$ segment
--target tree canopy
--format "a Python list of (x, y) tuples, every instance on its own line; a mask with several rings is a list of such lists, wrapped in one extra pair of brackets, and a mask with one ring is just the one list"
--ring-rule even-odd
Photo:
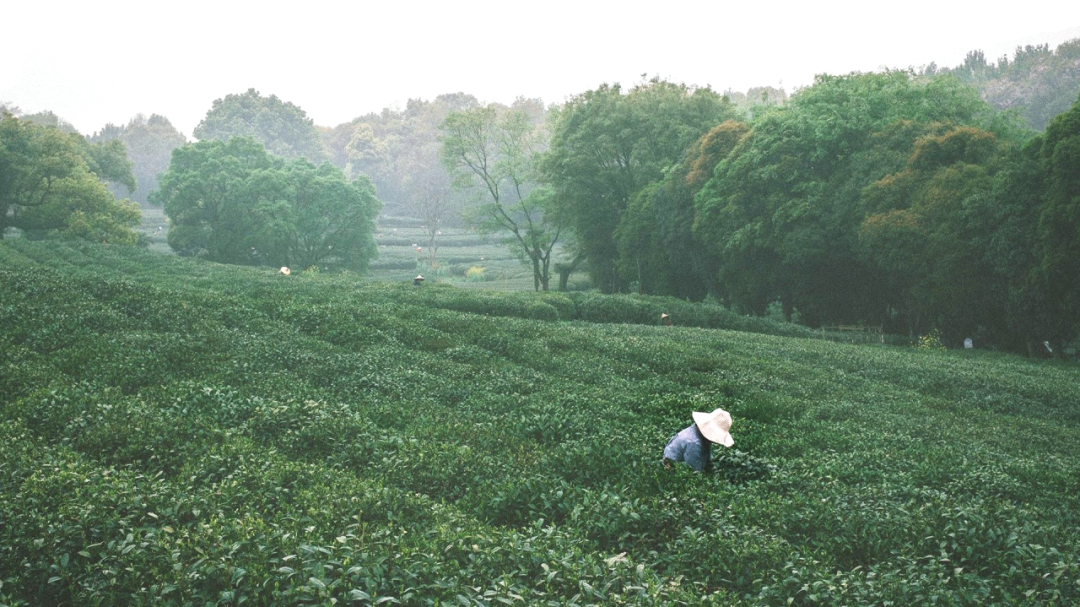
[(317, 129), (301, 108), (290, 102), (283, 101), (273, 94), (266, 98), (253, 88), (242, 94), (231, 94), (222, 99), (215, 100), (203, 120), (194, 128), (193, 135), (200, 140), (215, 139), (225, 141), (233, 137), (249, 137), (261, 142), (270, 153), (288, 159), (305, 158), (315, 164), (328, 158)]
[(493, 105), (451, 113), (441, 127), (443, 138), (442, 157), (447, 170), (453, 175), (458, 186), (475, 190), (481, 202), (469, 215), (472, 225), (483, 233), (501, 233), (512, 250), (533, 269), (534, 286), (535, 290), (548, 290), (553, 249), (559, 240), (560, 229), (552, 223), (554, 192), (545, 188), (536, 188), (537, 175), (535, 162), (545, 143), (541, 127), (534, 123), (528, 112), (521, 108), (503, 109)]
[[(187, 139), (163, 116), (153, 114), (148, 118), (140, 114), (123, 126), (108, 124), (90, 138), (94, 142), (120, 141), (125, 147), (131, 164), (136, 186), (127, 192), (131, 199), (146, 205), (150, 193), (157, 189), (159, 175), (167, 170), (171, 156), (172, 150), (185, 144)], [(113, 191), (117, 194), (117, 188), (113, 186)]]
[(543, 180), (554, 191), (562, 221), (575, 231), (576, 238), (588, 257), (594, 284), (606, 292), (621, 291), (630, 283), (617, 272), (619, 254), (616, 233), (630, 202), (649, 184), (662, 178), (665, 170), (679, 161), (688, 147), (717, 124), (738, 115), (738, 110), (725, 98), (707, 88), (696, 89), (654, 78), (623, 93), (622, 86), (605, 84), (575, 97), (554, 112), (550, 148), (542, 163)]
[(441, 127), (449, 114), (481, 106), (475, 97), (462, 93), (440, 95), (431, 101), (410, 98), (403, 109), (385, 109), (378, 113), (370, 113), (330, 129), (323, 129), (321, 133), (332, 162), (351, 176), (362, 174), (369, 176), (375, 184), (381, 198), (387, 203), (389, 212), (409, 213), (434, 195), (442, 201), (439, 206), (446, 212), (439, 214), (442, 221), (461, 224), (466, 199), (463, 193), (451, 191), (449, 176), (441, 160)]
[(0, 113), (0, 239), (10, 227), (20, 229), (30, 237), (55, 233), (100, 242), (134, 244), (138, 238), (132, 228), (140, 222), (138, 206), (127, 200), (117, 200), (102, 181), (108, 180), (134, 186), (134, 178), (123, 145), (117, 142), (103, 145), (90, 144), (81, 135)]
[(1045, 283), (1047, 300), (1059, 319), (1053, 326), (1054, 337), (1060, 337), (1080, 331), (1080, 274), (1077, 270), (1077, 264), (1080, 259), (1080, 96), (1069, 110), (1053, 119), (1042, 138), (1035, 141), (1038, 148), (1037, 161), (1042, 189), (1042, 203), (1038, 219), (1037, 241), (1041, 246), (1041, 256), (1038, 271)]
[(173, 224), (168, 236), (169, 245), (180, 254), (201, 256), (224, 263), (307, 267), (322, 263), (334, 263), (362, 272), (377, 252), (374, 240), (374, 220), (381, 206), (370, 180), (363, 176), (350, 183), (340, 170), (327, 163), (317, 166), (302, 158), (288, 161), (268, 153), (257, 140), (237, 136), (226, 141), (203, 141), (175, 149), (169, 169), (161, 178), (160, 189), (151, 196), (151, 202), (162, 205)]
[(1007, 55), (995, 61), (988, 61), (984, 53), (978, 50), (969, 52), (963, 63), (955, 67), (940, 69), (934, 63), (924, 69), (922, 73), (951, 75), (976, 88), (988, 103), (999, 110), (1012, 110), (1017, 112), (1035, 129), (1044, 130), (1054, 117), (1066, 111), (1080, 94), (1080, 39), (1072, 39), (1051, 50), (1047, 44), (1017, 47), (1011, 58)]
[(805, 321), (814, 323), (858, 318), (880, 320), (887, 307), (878, 295), (883, 292), (882, 277), (866, 265), (856, 252), (857, 231), (865, 214), (859, 197), (866, 186), (903, 168), (917, 138), (950, 125), (978, 125), (1011, 137), (1015, 130), (982, 102), (974, 91), (953, 79), (920, 80), (905, 71), (819, 77), (814, 85), (795, 94), (789, 103), (756, 120), (750, 133), (717, 168), (696, 199), (696, 232), (719, 259), (721, 288), (736, 308), (762, 315), (770, 302), (780, 300), (788, 312), (798, 307)]

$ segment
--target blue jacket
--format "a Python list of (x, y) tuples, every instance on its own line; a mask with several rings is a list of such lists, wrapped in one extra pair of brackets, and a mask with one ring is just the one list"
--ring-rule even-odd
[(696, 424), (691, 424), (672, 438), (664, 449), (664, 458), (679, 462), (685, 462), (696, 471), (703, 471), (710, 462), (710, 442), (702, 435)]

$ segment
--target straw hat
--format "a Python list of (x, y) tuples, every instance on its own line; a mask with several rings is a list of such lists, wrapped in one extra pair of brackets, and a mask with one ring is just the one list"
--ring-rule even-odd
[(698, 412), (693, 412), (692, 416), (696, 425), (703, 435), (710, 441), (728, 447), (733, 446), (734, 442), (729, 432), (732, 422), (731, 414), (724, 410), (719, 408), (710, 413)]
[(287, 267), (281, 267), (279, 271), (280, 274), (285, 276), (289, 276), (291, 273), (290, 269)]
[(423, 276), (422, 275), (418, 275), (414, 280), (419, 281), (423, 281), (425, 280)]
[(662, 320), (670, 317), (669, 314), (666, 313), (662, 313), (660, 317)]

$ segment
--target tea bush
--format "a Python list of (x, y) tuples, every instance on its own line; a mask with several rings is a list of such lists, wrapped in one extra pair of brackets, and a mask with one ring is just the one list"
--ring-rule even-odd
[[(0, 244), (0, 587), (0, 604), (408, 604), (412, 605), (585, 604), (1071, 604), (1080, 601), (1080, 368), (1063, 363), (1030, 361), (1002, 355), (832, 343), (807, 330), (675, 300), (583, 294), (484, 294), (443, 287), (381, 284), (329, 273), (281, 277), (265, 270), (223, 266), (123, 247), (6, 240)], [(711, 475), (663, 467), (659, 457), (667, 438), (691, 423), (690, 412), (718, 406), (733, 412), (735, 448), (717, 450)], [(676, 327), (654, 326), (661, 310), (674, 315)]]

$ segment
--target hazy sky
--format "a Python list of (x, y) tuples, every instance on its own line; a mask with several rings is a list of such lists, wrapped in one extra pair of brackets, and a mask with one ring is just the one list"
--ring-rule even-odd
[(237, 2), (59, 2), (11, 0), (0, 13), (0, 99), (29, 112), (51, 109), (87, 134), (109, 122), (124, 123), (137, 113), (162, 113), (188, 136), (215, 99), (252, 88), (298, 104), (319, 125), (335, 125), (367, 112), (446, 92), (465, 91), (485, 101), (508, 102), (521, 95), (557, 102), (606, 82), (636, 83), (644, 73), (722, 90), (773, 84), (791, 90), (809, 84), (817, 73), (842, 73), (927, 64), (956, 65), (971, 49), (982, 49), (993, 59), (1021, 44), (1050, 42), (1051, 46), (1080, 35), (1080, 1), (976, 2), (750, 2), (594, 2), (589, 0), (527, 2), (304, 2), (242, 4)]

